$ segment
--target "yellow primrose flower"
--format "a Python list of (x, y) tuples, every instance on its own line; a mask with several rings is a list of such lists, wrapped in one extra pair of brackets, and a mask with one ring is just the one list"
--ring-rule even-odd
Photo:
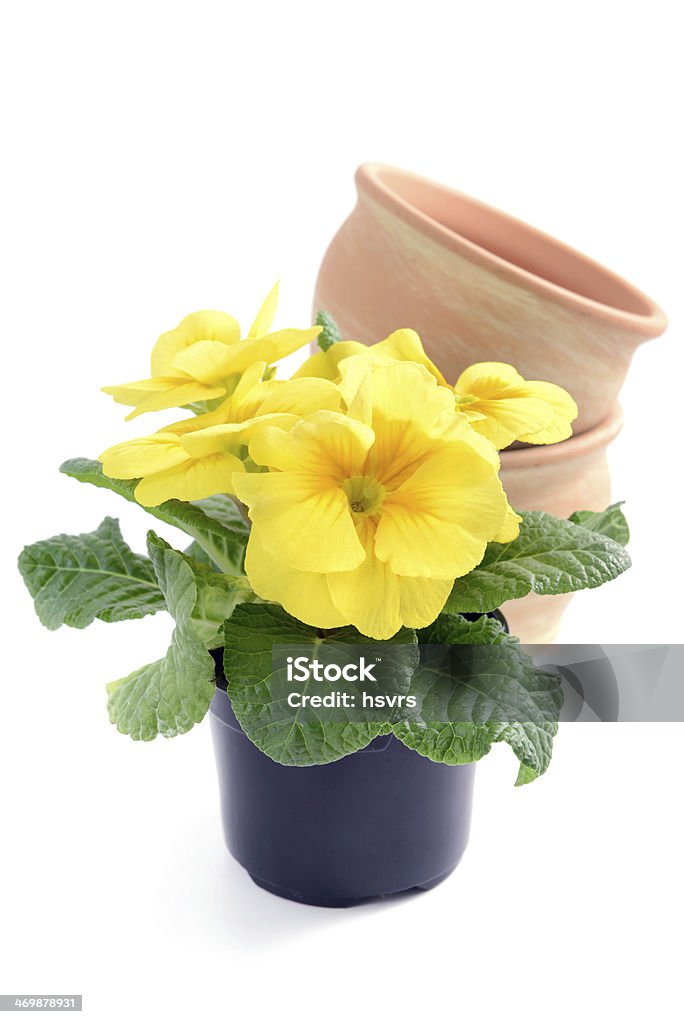
[[(453, 388), (457, 409), (467, 417), (472, 428), (501, 450), (517, 440), (535, 444), (550, 444), (563, 440), (572, 435), (571, 423), (578, 415), (577, 406), (569, 394), (559, 386), (541, 381), (526, 381), (509, 363), (476, 363), (464, 371)], [(339, 381), (344, 359), (362, 352), (372, 364), (381, 365), (396, 361), (411, 361), (424, 366), (441, 386), (449, 387), (447, 381), (425, 352), (419, 335), (411, 329), (402, 329), (394, 332), (383, 341), (367, 347), (355, 342), (343, 342), (332, 346), (327, 352), (314, 355), (301, 366), (297, 375), (323, 377)]]
[(232, 474), (245, 471), (246, 445), (257, 429), (265, 425), (277, 424), (286, 431), (301, 418), (318, 409), (339, 410), (341, 403), (341, 392), (330, 381), (260, 381), (267, 364), (255, 363), (246, 370), (232, 395), (214, 411), (173, 424), (154, 434), (118, 444), (106, 450), (100, 457), (105, 474), (116, 479), (139, 479), (134, 496), (144, 506), (156, 506), (171, 498), (195, 500), (215, 494), (232, 492)]
[(244, 371), (255, 362), (274, 363), (311, 341), (320, 333), (320, 326), (302, 330), (290, 329), (269, 333), (277, 305), (278, 289), (277, 283), (265, 300), (246, 338), (242, 339), (239, 323), (228, 314), (215, 311), (201, 311), (185, 317), (177, 328), (161, 335), (155, 345), (151, 357), (151, 378), (102, 389), (118, 402), (136, 407), (126, 418), (131, 419), (143, 413), (217, 399), (231, 394)]
[(289, 432), (269, 424), (254, 435), (249, 446), (251, 458), (270, 472), (235, 475), (233, 485), (238, 497), (247, 505), (253, 525), (247, 550), (246, 571), (254, 590), (264, 599), (277, 602), (298, 619), (323, 629), (352, 623), (365, 635), (383, 640), (392, 636), (403, 626), (420, 627), (430, 624), (441, 611), (455, 579), (469, 571), (481, 561), (487, 542), (503, 535), (516, 536), (517, 528), (497, 474), (497, 454), (469, 428), (466, 418), (455, 412), (452, 396), (422, 367), (407, 362), (372, 367), (364, 357), (349, 360), (341, 384), (349, 404), (349, 414), (320, 411), (297, 423)]
[(497, 362), (481, 362), (468, 367), (459, 377), (454, 387), (457, 409), (466, 415), (472, 428), (487, 439), (498, 449), (503, 449), (516, 440), (532, 444), (549, 444), (561, 441), (572, 435), (571, 423), (578, 415), (577, 406), (569, 394), (561, 387), (545, 381), (527, 381), (509, 364)]

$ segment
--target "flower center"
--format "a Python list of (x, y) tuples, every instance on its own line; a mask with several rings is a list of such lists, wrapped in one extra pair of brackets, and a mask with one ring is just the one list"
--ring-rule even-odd
[(355, 476), (345, 480), (342, 484), (343, 489), (348, 498), (351, 510), (354, 513), (369, 516), (375, 515), (379, 512), (386, 495), (386, 488), (373, 477), (363, 476)]

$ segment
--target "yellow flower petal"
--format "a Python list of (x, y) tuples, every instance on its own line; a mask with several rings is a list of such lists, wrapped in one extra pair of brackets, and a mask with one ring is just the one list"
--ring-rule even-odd
[(435, 579), (399, 576), (400, 602), (400, 616), (403, 624), (408, 627), (418, 629), (431, 624), (441, 612), (453, 586), (453, 579)]
[(258, 338), (240, 340), (229, 346), (220, 346), (216, 343), (198, 342), (178, 355), (173, 362), (173, 366), (194, 377), (204, 380), (215, 380), (243, 373), (253, 364), (257, 362), (272, 364), (309, 342), (318, 335), (319, 327), (306, 330), (287, 330)]
[(117, 403), (135, 406), (146, 398), (157, 394), (161, 386), (170, 386), (165, 379), (161, 379), (164, 384), (160, 385), (160, 379), (156, 378), (130, 382), (120, 385), (102, 387), (100, 390), (104, 393), (112, 396)]
[(356, 341), (343, 341), (335, 343), (326, 351), (316, 352), (305, 361), (293, 375), (293, 379), (314, 377), (327, 379), (335, 382), (339, 381), (339, 364), (342, 360), (354, 355), (363, 354), (367, 355), (368, 347)]
[(572, 436), (572, 422), (578, 417), (578, 407), (567, 391), (557, 385), (540, 381), (528, 381), (526, 387), (530, 389), (535, 398), (542, 400), (552, 412), (551, 419), (545, 426), (538, 430), (519, 436), (520, 441), (535, 444), (543, 444), (556, 443)]
[(376, 440), (367, 462), (366, 473), (374, 475), (386, 486), (395, 488), (416, 469), (434, 447), (435, 439), (441, 439), (457, 420), (451, 393), (448, 389), (440, 387), (426, 369), (413, 363), (394, 363), (390, 365), (373, 367), (371, 380), (372, 422)]
[(399, 575), (452, 580), (467, 573), (481, 561), (487, 543), (501, 527), (506, 516), (507, 502), (494, 467), (465, 443), (452, 442), (428, 457), (408, 480), (385, 498), (376, 537), (376, 554)]
[(243, 374), (233, 392), (228, 398), (212, 411), (179, 421), (165, 428), (165, 432), (172, 432), (180, 435), (205, 429), (212, 426), (234, 423), (241, 423), (255, 415), (263, 399), (263, 395), (261, 377), (266, 368), (265, 362), (258, 362), (249, 367)]
[(277, 413), (256, 417), (242, 422), (227, 424), (219, 424), (197, 431), (188, 432), (181, 435), (179, 440), (184, 450), (193, 457), (200, 457), (222, 451), (233, 451), (247, 444), (259, 428), (269, 426), (276, 426), (287, 431), (299, 421), (295, 415)]
[(342, 403), (342, 396), (338, 387), (328, 380), (310, 378), (285, 381), (269, 381), (263, 387), (264, 396), (259, 403), (258, 410), (260, 415), (273, 412), (291, 413), (301, 417), (305, 417), (322, 410), (339, 411)]
[(272, 354), (268, 360), (269, 363), (274, 363), (291, 354), (303, 346), (310, 343), (317, 338), (321, 331), (321, 327), (316, 326), (308, 329), (286, 329), (266, 335), (259, 340), (263, 343), (271, 346)]
[(389, 639), (402, 627), (400, 585), (398, 577), (386, 563), (377, 558), (374, 549), (374, 526), (368, 519), (361, 527), (361, 539), (365, 549), (363, 562), (352, 571), (330, 573), (327, 578), (329, 591), (333, 603), (347, 621), (353, 624), (364, 635), (377, 639)]
[(232, 421), (234, 407), (233, 396), (232, 395), (211, 412), (189, 417), (165, 427), (164, 432), (173, 433), (179, 436), (187, 433), (205, 429), (211, 426), (224, 424)]
[(500, 459), (499, 450), (487, 439), (473, 429), (473, 424), (469, 416), (457, 412), (453, 418), (449, 418), (447, 426), (442, 436), (443, 442), (458, 441), (464, 442), (478, 454), (492, 465), (498, 473), (500, 466)]
[(199, 341), (176, 356), (173, 362), (173, 372), (179, 371), (178, 376), (184, 376), (206, 384), (219, 384), (223, 382), (230, 376), (240, 371), (235, 368), (236, 359), (235, 351), (239, 349), (242, 343), (228, 346), (216, 341)]
[[(248, 506), (250, 518), (260, 532), (264, 546), (274, 558), (293, 568), (315, 572), (334, 572), (353, 568), (362, 561), (364, 554), (355, 530), (346, 494), (334, 481), (308, 472), (271, 473), (237, 475), (232, 482), (238, 498)], [(264, 434), (273, 429), (267, 427)]]
[(186, 454), (180, 445), (176, 435), (168, 433), (159, 433), (152, 435), (121, 443), (109, 448), (99, 456), (105, 474), (115, 479), (133, 479), (171, 468), (184, 462), (186, 458)]
[(244, 424), (223, 424), (196, 431), (188, 432), (180, 436), (179, 440), (186, 454), (194, 458), (202, 458), (206, 456), (232, 450), (235, 455), (235, 449), (239, 447), (244, 429)]
[(464, 371), (455, 385), (457, 407), (470, 419), (472, 428), (501, 450), (517, 440), (533, 443), (554, 443), (572, 435), (571, 422), (577, 417), (577, 407), (568, 393), (555, 385), (540, 381), (527, 381), (508, 363), (477, 363)]
[(496, 542), (502, 543), (506, 543), (517, 538), (519, 534), (519, 525), (523, 519), (507, 504), (506, 516), (502, 525), (497, 532), (491, 539)]
[(297, 424), (285, 438), (280, 431), (270, 428), (262, 430), (250, 444), (250, 455), (257, 464), (287, 471), (317, 474), (323, 479), (338, 482), (359, 474), (367, 453), (374, 440), (374, 433), (370, 428), (334, 411), (320, 411)]
[(248, 336), (251, 338), (256, 338), (265, 335), (271, 328), (277, 308), (279, 295), (279, 281), (276, 282), (263, 302), (251, 327)]
[(238, 406), (247, 400), (254, 391), (258, 392), (258, 387), (267, 368), (267, 363), (264, 361), (256, 361), (245, 370), (234, 390), (232, 396), (235, 404)]
[(189, 347), (199, 341), (217, 341), (227, 344), (232, 344), (240, 340), (240, 326), (232, 316), (218, 311), (204, 310), (186, 316), (176, 328), (161, 335), (153, 349), (151, 359), (151, 372), (154, 377), (167, 375), (176, 356)]
[(366, 355), (361, 356), (352, 356), (340, 362), (339, 366), (340, 378), (340, 390), (347, 408), (347, 413), (350, 417), (370, 426), (372, 419), (373, 402), (372, 381), (373, 373), (372, 364)]
[(374, 368), (372, 377), (373, 417), (386, 422), (419, 422), (423, 433), (435, 433), (437, 437), (443, 435), (443, 421), (445, 416), (451, 418), (455, 415), (453, 397), (448, 389), (439, 387), (436, 381), (424, 367), (411, 363), (394, 363)]
[(184, 463), (170, 469), (144, 477), (136, 487), (135, 496), (139, 503), (146, 506), (156, 506), (173, 497), (186, 501), (195, 501), (215, 494), (232, 492), (233, 477), (243, 468), (239, 459), (227, 452), (222, 452), (194, 460), (187, 455)]
[(149, 394), (137, 404), (136, 408), (126, 416), (126, 420), (131, 420), (146, 412), (162, 411), (171, 408), (184, 406), (194, 402), (207, 401), (224, 396), (226, 391), (225, 387), (209, 385), (194, 381), (172, 381), (158, 380), (159, 387), (157, 391)]
[(329, 591), (335, 606), (362, 634), (377, 639), (389, 639), (404, 625), (413, 628), (421, 628), (432, 623), (442, 609), (453, 585), (453, 580), (412, 579), (394, 574), (387, 564), (378, 559), (374, 549), (374, 527), (368, 520), (361, 528), (367, 558), (358, 568), (350, 572), (329, 574), (327, 578)]
[(246, 551), (245, 570), (251, 585), (257, 594), (265, 600), (280, 603), (288, 613), (303, 622), (319, 628), (328, 629), (346, 625), (348, 621), (333, 604), (328, 589), (327, 578), (324, 574), (300, 571), (286, 566), (272, 557), (263, 546), (258, 529), (253, 526)]
[(473, 364), (464, 370), (459, 377), (454, 387), (457, 394), (473, 394), (482, 399), (497, 398), (510, 387), (517, 387), (525, 384), (525, 380), (512, 365), (500, 362), (482, 362)]
[(545, 403), (525, 397), (512, 397), (495, 400), (483, 400), (478, 402), (476, 407), (464, 406), (463, 411), (470, 421), (471, 427), (499, 450), (504, 449), (530, 431), (540, 430), (548, 424), (551, 418), (551, 411)]
[(411, 329), (401, 329), (394, 332), (382, 341), (369, 347), (369, 356), (374, 361), (380, 361), (386, 358), (398, 361), (411, 361), (417, 363), (427, 369), (440, 385), (448, 386), (442, 374), (425, 352), (420, 337), (417, 332)]

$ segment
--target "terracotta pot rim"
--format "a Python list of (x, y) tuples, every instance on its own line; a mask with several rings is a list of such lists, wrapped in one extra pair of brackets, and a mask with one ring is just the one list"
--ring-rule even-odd
[(607, 447), (619, 433), (623, 424), (623, 414), (621, 406), (616, 401), (607, 417), (595, 426), (556, 444), (544, 445), (536, 445), (525, 448), (504, 450), (500, 454), (502, 471), (530, 468), (534, 466), (551, 464), (580, 458), (598, 449)]
[[(668, 324), (665, 314), (655, 302), (629, 282), (602, 265), (538, 229), (496, 208), (458, 191), (419, 175), (378, 162), (360, 164), (355, 179), (359, 195), (368, 195), (409, 224), (413, 224), (440, 244), (453, 251), (467, 255), (471, 261), (574, 310), (583, 309), (595, 316), (629, 329), (645, 338), (655, 337), (663, 332)], [(495, 217), (521, 234), (533, 237), (545, 245), (552, 247), (566, 258), (576, 261), (612, 287), (628, 296), (634, 305), (645, 311), (638, 312), (602, 302), (560, 285), (518, 265), (482, 246), (437, 220), (404, 197), (387, 181), (388, 177), (436, 190), (443, 195), (480, 211), (487, 217)]]

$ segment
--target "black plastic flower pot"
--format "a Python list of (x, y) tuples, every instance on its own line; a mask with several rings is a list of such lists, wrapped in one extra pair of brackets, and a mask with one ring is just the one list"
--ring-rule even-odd
[(276, 763), (258, 749), (242, 732), (225, 691), (217, 689), (211, 708), (211, 725), (218, 771), (224, 833), (228, 849), (259, 886), (284, 898), (318, 906), (342, 907), (411, 890), (430, 889), (447, 877), (460, 861), (468, 841), (475, 765), (449, 766), (435, 763), (411, 750), (393, 736), (379, 737), (363, 750), (326, 765), (292, 768)]

